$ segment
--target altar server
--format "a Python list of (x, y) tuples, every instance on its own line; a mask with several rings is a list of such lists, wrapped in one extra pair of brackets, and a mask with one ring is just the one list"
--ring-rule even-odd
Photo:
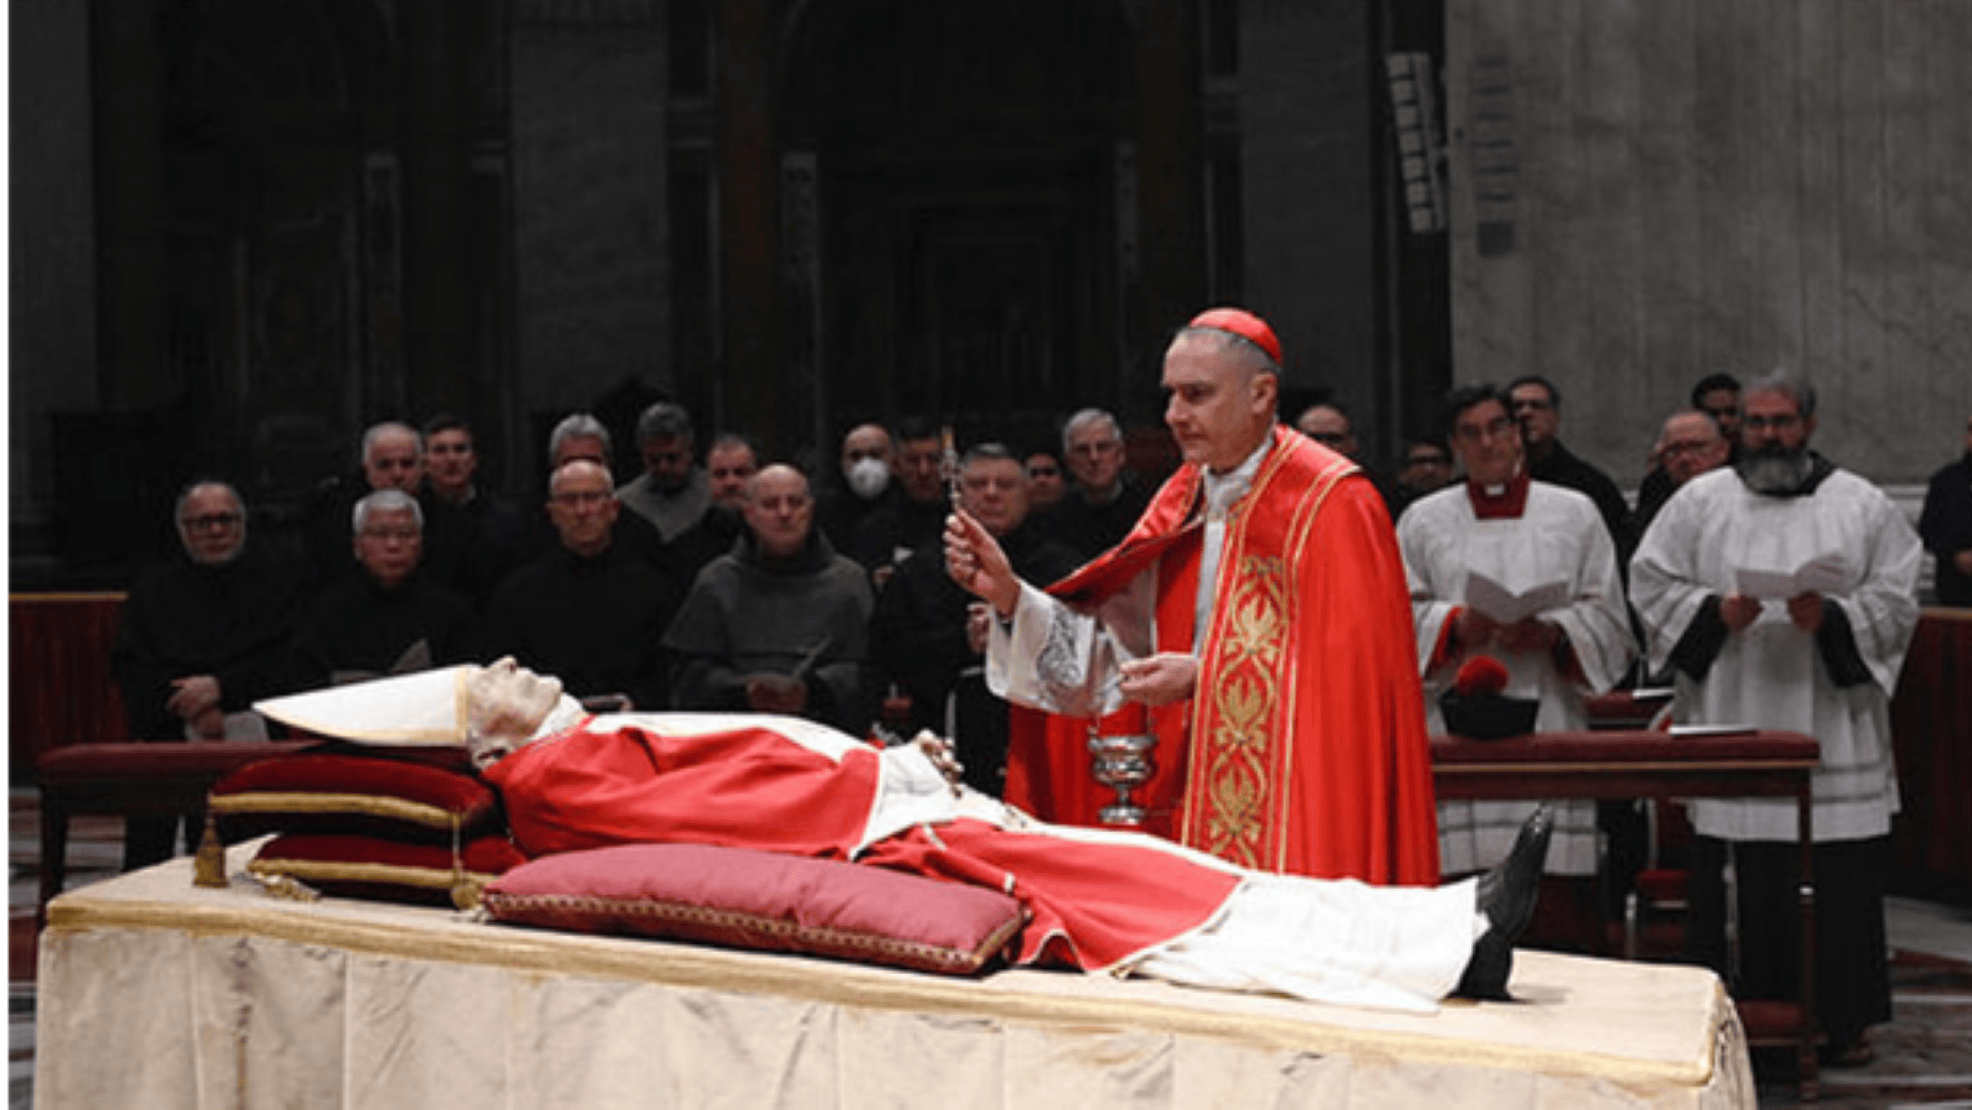
[[(1799, 731), (1820, 741), (1822, 759), (1814, 774), (1817, 1014), (1829, 1039), (1825, 1059), (1835, 1065), (1867, 1062), (1866, 1026), (1890, 1017), (1881, 883), (1891, 821), (1899, 806), (1887, 707), (1917, 620), (1916, 583), (1922, 548), (1911, 525), (1883, 492), (1856, 474), (1836, 467), (1807, 446), (1817, 424), (1814, 390), (1805, 382), (1778, 372), (1746, 388), (1740, 459), (1731, 467), (1694, 477), (1666, 503), (1644, 538), (1632, 567), (1633, 598), (1647, 637), (1650, 668), (1676, 667), (1676, 715), (1679, 722)], [(1696, 832), (1692, 956), (1725, 970), (1723, 867), (1730, 844), (1738, 875), (1742, 992), (1752, 997), (1790, 996), (1797, 987), (1799, 960), (1792, 912), (1797, 808), (1791, 799), (1695, 800), (1690, 809)]]
[[(1621, 678), (1633, 655), (1614, 544), (1593, 501), (1577, 491), (1529, 479), (1521, 433), (1506, 395), (1484, 385), (1457, 389), (1447, 398), (1448, 436), (1468, 478), (1412, 503), (1399, 522), (1398, 535), (1409, 580), (1418, 656), (1433, 733), (1446, 731), (1438, 699), (1467, 660), (1485, 654), (1503, 663), (1509, 674), (1506, 696), (1539, 700), (1535, 731), (1564, 731), (1586, 727), (1585, 695), (1607, 691)], [(1531, 802), (1439, 802), (1440, 854), (1446, 874), (1474, 871), (1503, 859)], [(1559, 806), (1551, 873), (1592, 876), (1598, 867), (1594, 803), (1577, 800)], [(1545, 595), (1518, 607), (1536, 609), (1523, 615), (1494, 600), (1476, 604), (1482, 577), (1511, 595)]]

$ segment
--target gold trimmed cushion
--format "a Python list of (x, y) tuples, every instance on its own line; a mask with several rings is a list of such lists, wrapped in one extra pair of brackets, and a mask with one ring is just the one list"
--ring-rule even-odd
[(486, 885), (525, 860), (504, 834), (494, 833), (463, 842), (457, 850), (447, 845), (408, 842), (359, 835), (295, 833), (278, 836), (261, 847), (246, 869), (262, 879), (290, 879), (324, 893), (360, 899), (470, 907)]
[(1026, 916), (1018, 900), (996, 891), (862, 865), (737, 848), (694, 844), (627, 844), (537, 858), (509, 872), (485, 890), (482, 905), (493, 919), (513, 924), (586, 933), (620, 934), (697, 941), (749, 949), (792, 952), (948, 974), (971, 974), (996, 962), (1018, 935)]
[(496, 792), (469, 769), (462, 752), (446, 752), (430, 757), (385, 756), (333, 748), (255, 762), (225, 777), (210, 791), (209, 808), (218, 819), (222, 837), (231, 843), (269, 833), (353, 834), (446, 845), (500, 828), (501, 818)]

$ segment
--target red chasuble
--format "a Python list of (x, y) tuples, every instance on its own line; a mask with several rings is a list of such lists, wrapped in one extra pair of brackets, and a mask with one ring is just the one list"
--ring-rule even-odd
[[(767, 727), (737, 723), (731, 727), (639, 727), (633, 714), (600, 729), (592, 723), (522, 747), (489, 769), (486, 776), (500, 789), (515, 839), (529, 857), (623, 843), (648, 842), (701, 843), (847, 861), (862, 842), (878, 796), (881, 770), (878, 749), (850, 743), (838, 755), (805, 746)], [(1099, 972), (1202, 927), (1214, 917), (1241, 880), (1236, 872), (1188, 859), (1149, 840), (1085, 842), (1077, 831), (1008, 831), (972, 818), (913, 827), (871, 844), (857, 862), (1003, 891), (1017, 897), (1031, 914), (1016, 958), (1019, 963), (1053, 963)]]
[[(1199, 645), (1200, 677), (1194, 700), (1153, 710), (1131, 705), (1099, 723), (1102, 734), (1156, 731), (1158, 772), (1136, 795), (1151, 812), (1144, 828), (1246, 867), (1384, 884), (1431, 885), (1438, 881), (1437, 842), (1428, 742), (1406, 580), (1392, 525), (1379, 495), (1348, 459), (1279, 426), (1251, 489), (1229, 512), (1209, 628)], [(1193, 518), (1203, 485), (1201, 469), (1188, 463), (1165, 484), (1125, 541), (1048, 591), (1078, 609), (1091, 609), (1145, 571), (1157, 574), (1157, 646), (1159, 651), (1191, 651), (1203, 526)], [(1006, 800), (1051, 822), (1092, 826), (1116, 794), (1092, 780), (1086, 743), (1092, 722), (1015, 710)]]

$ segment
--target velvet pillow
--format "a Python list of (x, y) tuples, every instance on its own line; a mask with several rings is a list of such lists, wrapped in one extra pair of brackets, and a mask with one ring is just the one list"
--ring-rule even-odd
[(560, 930), (702, 941), (742, 948), (794, 952), (950, 974), (970, 974), (990, 964), (1015, 940), (1026, 918), (1020, 902), (1000, 892), (868, 866), (736, 848), (691, 844), (628, 844), (541, 857), (512, 870), (484, 890), (483, 906), (494, 920)]
[(209, 805), (224, 840), (234, 842), (271, 832), (299, 832), (365, 835), (443, 845), (500, 827), (498, 799), (491, 787), (471, 772), (463, 754), (450, 750), (417, 758), (379, 756), (366, 750), (336, 747), (254, 762), (225, 777), (210, 792)]
[(246, 869), (262, 879), (289, 878), (317, 891), (352, 898), (433, 904), (450, 904), (465, 909), (477, 904), (482, 888), (525, 860), (504, 834), (494, 833), (463, 842), (457, 851), (447, 845), (419, 843), (357, 835), (294, 833), (276, 837), (261, 847)]

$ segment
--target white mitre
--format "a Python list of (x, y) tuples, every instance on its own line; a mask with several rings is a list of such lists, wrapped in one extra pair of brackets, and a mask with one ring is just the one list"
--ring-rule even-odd
[[(583, 714), (579, 703), (562, 693), (559, 681), (516, 668), (509, 657), (485, 668), (466, 664), (256, 701), (254, 708), (267, 717), (309, 734), (380, 746), (468, 746), (492, 733), (509, 733), (510, 747), (572, 723)], [(515, 711), (529, 719), (524, 722), (515, 719)], [(524, 684), (524, 693), (515, 693), (518, 684)]]

